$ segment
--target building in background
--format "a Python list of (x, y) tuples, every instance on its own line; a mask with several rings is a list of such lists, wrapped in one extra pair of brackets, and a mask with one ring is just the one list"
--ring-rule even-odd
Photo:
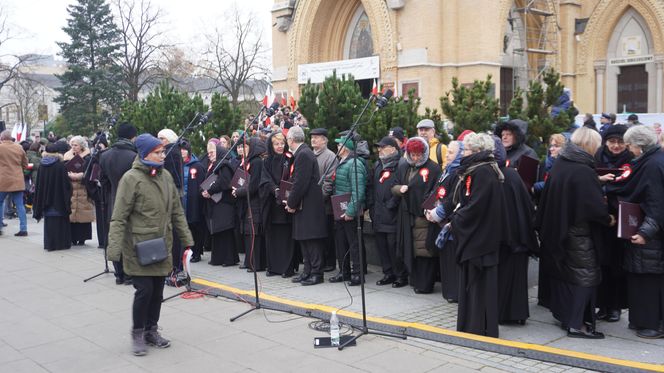
[(484, 0), (462, 1), (418, 0), (325, 0), (289, 1), (275, 0), (272, 12), (273, 87), (278, 96), (296, 92), (308, 80), (318, 82), (333, 71), (353, 74), (367, 96), (375, 78), (385, 88), (393, 88), (400, 95), (413, 88), (424, 106), (439, 107), (439, 97), (451, 88), (452, 77), (457, 77), (463, 85), (491, 74), (496, 85), (495, 93), (505, 110), (517, 87), (527, 88), (528, 81), (539, 77), (544, 69), (551, 67), (558, 71), (565, 86), (571, 89), (574, 102), (581, 112), (662, 112), (664, 104), (663, 90), (664, 46), (664, 0)]

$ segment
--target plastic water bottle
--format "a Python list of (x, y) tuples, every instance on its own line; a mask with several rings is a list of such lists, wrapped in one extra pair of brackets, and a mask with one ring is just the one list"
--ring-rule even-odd
[(337, 315), (336, 310), (332, 312), (329, 324), (330, 324), (330, 335), (331, 345), (334, 346), (339, 346), (340, 342), (340, 334), (339, 323)]

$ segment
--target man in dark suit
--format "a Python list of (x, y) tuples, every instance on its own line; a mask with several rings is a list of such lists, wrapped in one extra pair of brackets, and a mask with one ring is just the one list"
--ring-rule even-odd
[(305, 140), (304, 131), (299, 127), (294, 127), (289, 130), (287, 137), (287, 145), (294, 155), (294, 162), (292, 167), (291, 180), (293, 186), (287, 201), (286, 210), (293, 215), (293, 239), (299, 241), (302, 252), (304, 264), (303, 272), (292, 280), (306, 286), (318, 284), (323, 282), (323, 269), (322, 271), (324, 240), (328, 235), (325, 212), (321, 188), (317, 185), (320, 173), (317, 161), (313, 152), (308, 146), (303, 144)]
[[(122, 176), (130, 169), (137, 154), (136, 148), (133, 142), (137, 134), (137, 129), (132, 125), (127, 123), (123, 123), (118, 126), (117, 133), (118, 139), (111, 147), (100, 155), (99, 164), (101, 171), (100, 180), (103, 186), (110, 184), (110, 194), (106, 200), (108, 201), (108, 207), (105, 222), (110, 222), (114, 206), (119, 183)], [(121, 260), (113, 262), (116, 280), (116, 284), (131, 284), (131, 280), (129, 276), (125, 276)], [(104, 233), (108, 234), (108, 228), (107, 226)], [(108, 242), (105, 238), (104, 242)]]

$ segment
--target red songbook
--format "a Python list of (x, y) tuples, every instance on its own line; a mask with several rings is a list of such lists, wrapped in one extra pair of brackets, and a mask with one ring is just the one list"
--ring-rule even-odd
[(613, 174), (617, 177), (621, 175), (624, 171), (622, 169), (616, 168), (596, 168), (596, 173), (600, 176), (606, 175), (609, 174)]
[(537, 181), (537, 177), (539, 165), (539, 161), (538, 160), (525, 155), (520, 158), (518, 165), (517, 171), (529, 191), (530, 191), (534, 183)]
[(241, 168), (238, 168), (235, 172), (235, 173), (231, 181), (231, 187), (238, 189), (244, 187), (248, 185), (250, 179), (250, 175)]
[(86, 170), (84, 168), (85, 162), (83, 158), (82, 158), (78, 155), (76, 155), (65, 164), (66, 168), (68, 172), (78, 173), (82, 173)]
[(351, 193), (345, 193), (347, 194), (335, 195), (331, 195), (331, 203), (333, 211), (333, 216), (335, 220), (343, 220), (342, 216), (346, 211), (349, 203), (351, 199)]
[(617, 235), (618, 233), (618, 238), (629, 239), (636, 234), (644, 219), (644, 214), (639, 205), (632, 203), (621, 201), (619, 203), (617, 225), (618, 223)]
[(278, 202), (283, 205), (286, 205), (287, 203), (288, 198), (293, 187), (293, 183), (285, 180), (281, 180), (279, 185), (278, 198)]

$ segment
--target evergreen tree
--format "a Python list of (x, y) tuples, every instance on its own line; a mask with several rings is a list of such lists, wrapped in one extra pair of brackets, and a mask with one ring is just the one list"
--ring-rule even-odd
[(308, 122), (310, 127), (313, 128), (318, 110), (318, 96), (320, 89), (319, 84), (314, 84), (309, 80), (305, 86), (302, 89), (301, 95), (297, 103), (298, 108), (301, 114), (306, 118)]
[(497, 123), (500, 109), (499, 100), (493, 96), (494, 85), (489, 74), (485, 81), (475, 80), (471, 88), (468, 88), (459, 84), (458, 78), (454, 77), (452, 80), (453, 89), (440, 98), (441, 107), (446, 117), (454, 123), (454, 129), (455, 133), (460, 133), (466, 130), (471, 130), (477, 132), (489, 131), (493, 123)]
[(523, 94), (521, 90), (517, 90), (515, 97), (512, 100), (509, 111), (510, 118), (518, 118), (528, 121), (528, 128), (527, 141), (530, 146), (534, 148), (540, 156), (545, 156), (547, 149), (546, 143), (552, 134), (565, 132), (568, 129), (574, 118), (573, 107), (565, 111), (561, 111), (555, 118), (551, 114), (551, 108), (555, 105), (562, 94), (565, 86), (560, 82), (560, 75), (552, 69), (547, 69), (543, 75), (542, 82), (535, 80), (529, 82), (529, 88), (525, 95), (527, 104), (524, 110), (523, 105)]
[(339, 132), (349, 129), (359, 111), (364, 101), (359, 88), (355, 82), (352, 75), (343, 75), (339, 80), (335, 70), (331, 76), (327, 77), (320, 87), (318, 97), (318, 109), (313, 122), (308, 118), (310, 128), (321, 127), (328, 129), (330, 139), (336, 137)]
[(69, 35), (71, 42), (58, 42), (62, 54), (68, 65), (68, 70), (58, 77), (62, 86), (56, 89), (60, 95), (54, 100), (60, 104), (60, 110), (66, 123), (71, 127), (72, 133), (85, 135), (91, 134), (100, 123), (119, 107), (122, 99), (122, 70), (116, 63), (120, 49), (120, 33), (113, 21), (109, 6), (105, 0), (80, 0), (75, 4), (68, 6), (69, 19), (63, 30)]

